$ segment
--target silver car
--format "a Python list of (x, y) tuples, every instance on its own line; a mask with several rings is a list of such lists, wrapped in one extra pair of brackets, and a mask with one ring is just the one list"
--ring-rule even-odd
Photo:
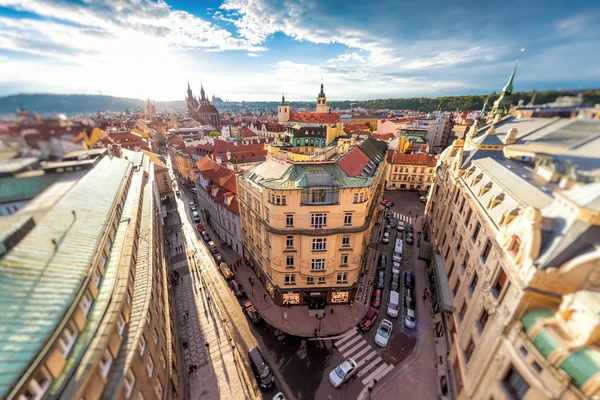
[(353, 376), (357, 371), (357, 363), (351, 358), (349, 358), (337, 367), (329, 374), (329, 378), (330, 382), (335, 388), (339, 388), (339, 387)]
[(376, 334), (375, 339), (375, 343), (382, 347), (386, 347), (388, 345), (391, 335), (393, 326), (391, 321), (385, 319), (381, 321), (381, 322)]

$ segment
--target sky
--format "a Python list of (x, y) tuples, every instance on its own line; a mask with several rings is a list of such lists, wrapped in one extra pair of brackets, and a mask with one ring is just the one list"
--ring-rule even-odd
[(188, 82), (196, 95), (202, 83), (206, 92), (233, 101), (277, 101), (283, 93), (289, 101), (316, 99), (322, 78), (328, 99), (333, 100), (483, 94), (501, 90), (517, 60), (519, 64), (515, 82), (515, 91), (600, 88), (600, 5), (597, 0), (464, 1), (426, 0), (417, 1), (393, 0), (366, 1), (336, 0), (0, 0), (0, 96), (19, 93), (72, 93), (99, 94), (157, 100), (183, 100)]

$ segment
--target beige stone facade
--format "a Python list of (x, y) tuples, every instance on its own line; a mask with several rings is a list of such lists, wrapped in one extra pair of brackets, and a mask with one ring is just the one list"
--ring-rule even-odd
[[(2, 347), (2, 369), (5, 379), (0, 387), (1, 397), (20, 400), (48, 398), (82, 399), (167, 399), (184, 397), (185, 393), (179, 357), (178, 336), (174, 325), (168, 289), (167, 261), (163, 241), (163, 226), (160, 211), (160, 198), (152, 164), (144, 154), (123, 151), (128, 160), (106, 157), (53, 205), (38, 222), (0, 261), (0, 269), (6, 273), (0, 279), (5, 287), (9, 276), (18, 276), (22, 264), (27, 265), (28, 277), (11, 284), (17, 289), (11, 294), (30, 293), (18, 305), (24, 309), (11, 317), (4, 313), (0, 322), (16, 339), (11, 347)], [(47, 236), (50, 231), (56, 239), (52, 243)]]
[(428, 192), (433, 183), (435, 168), (438, 159), (438, 155), (426, 154), (405, 154), (389, 150), (387, 158), (386, 187), (391, 189), (402, 190), (415, 190)]
[[(600, 324), (598, 320), (600, 279), (600, 183), (590, 182), (590, 171), (570, 172), (570, 177), (540, 174), (544, 155), (537, 156), (535, 140), (543, 141), (547, 145), (556, 139), (556, 146), (565, 146), (563, 130), (576, 121), (527, 120), (508, 117), (478, 131), (473, 128), (465, 142), (461, 137), (442, 154), (426, 211), (433, 247), (431, 272), (435, 276), (440, 365), (437, 369), (443, 373), (442, 385), (448, 397), (462, 399), (582, 399), (600, 395)], [(510, 159), (511, 146), (531, 146), (527, 165), (522, 158)], [(542, 126), (545, 133), (534, 138), (527, 135)], [(578, 176), (581, 180), (565, 182)], [(583, 306), (582, 299), (587, 299), (587, 307)]]
[(374, 162), (357, 146), (355, 155), (349, 153), (348, 163), (365, 163), (365, 168), (371, 169), (363, 177), (348, 169), (343, 161), (339, 164), (332, 161), (310, 162), (289, 162), (273, 159), (238, 177), (238, 193), (240, 204), (240, 217), (245, 258), (254, 269), (276, 304), (281, 305), (287, 303), (292, 305), (347, 304), (353, 300), (363, 266), (363, 260), (375, 221), (374, 215), (379, 206), (384, 167), (385, 144), (379, 144), (380, 148), (365, 146), (366, 151), (374, 150), (379, 163)]

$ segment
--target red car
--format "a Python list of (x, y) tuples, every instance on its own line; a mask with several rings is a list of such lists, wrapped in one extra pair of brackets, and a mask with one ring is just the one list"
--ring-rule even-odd
[(371, 304), (372, 307), (379, 308), (381, 304), (381, 291), (380, 289), (376, 289), (373, 294)]
[(374, 324), (378, 316), (379, 312), (380, 311), (373, 307), (370, 307), (367, 313), (363, 319), (359, 324), (359, 329), (360, 329), (365, 332), (370, 330)]
[(384, 199), (380, 204), (384, 206), (385, 206), (391, 201), (387, 200)]

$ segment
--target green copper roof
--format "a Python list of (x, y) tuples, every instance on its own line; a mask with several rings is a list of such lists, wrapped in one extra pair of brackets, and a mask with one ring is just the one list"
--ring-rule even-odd
[[(79, 290), (98, 249), (99, 240), (106, 225), (108, 216), (112, 210), (122, 183), (126, 178), (126, 172), (131, 164), (125, 160), (105, 158), (63, 197), (51, 208), (25, 238), (0, 261), (0, 398), (4, 398), (42, 350), (61, 322)], [(71, 211), (77, 212), (75, 218)], [(52, 239), (58, 244), (53, 245)]]
[(528, 332), (529, 330), (537, 321), (553, 317), (554, 313), (550, 309), (544, 308), (542, 309), (535, 309), (527, 312), (521, 319), (525, 332)]
[(502, 91), (503, 93), (512, 94), (513, 89), (513, 85), (514, 79), (518, 65), (518, 59), (517, 62), (511, 74), (507, 83), (503, 88)]
[(552, 334), (545, 329), (542, 329), (538, 335), (537, 335), (533, 341), (534, 346), (536, 347), (545, 358), (548, 358), (553, 351), (560, 346), (556, 340), (552, 335)]
[(0, 179), (0, 203), (5, 203), (14, 202), (32, 199), (58, 180), (66, 175), (61, 174), (50, 173), (48, 174), (38, 174), (31, 176), (27, 176), (19, 177), (15, 176), (11, 177), (4, 177)]
[(572, 378), (574, 385), (580, 388), (593, 376), (600, 371), (600, 352), (594, 349), (586, 348), (572, 354), (558, 367), (563, 370)]

